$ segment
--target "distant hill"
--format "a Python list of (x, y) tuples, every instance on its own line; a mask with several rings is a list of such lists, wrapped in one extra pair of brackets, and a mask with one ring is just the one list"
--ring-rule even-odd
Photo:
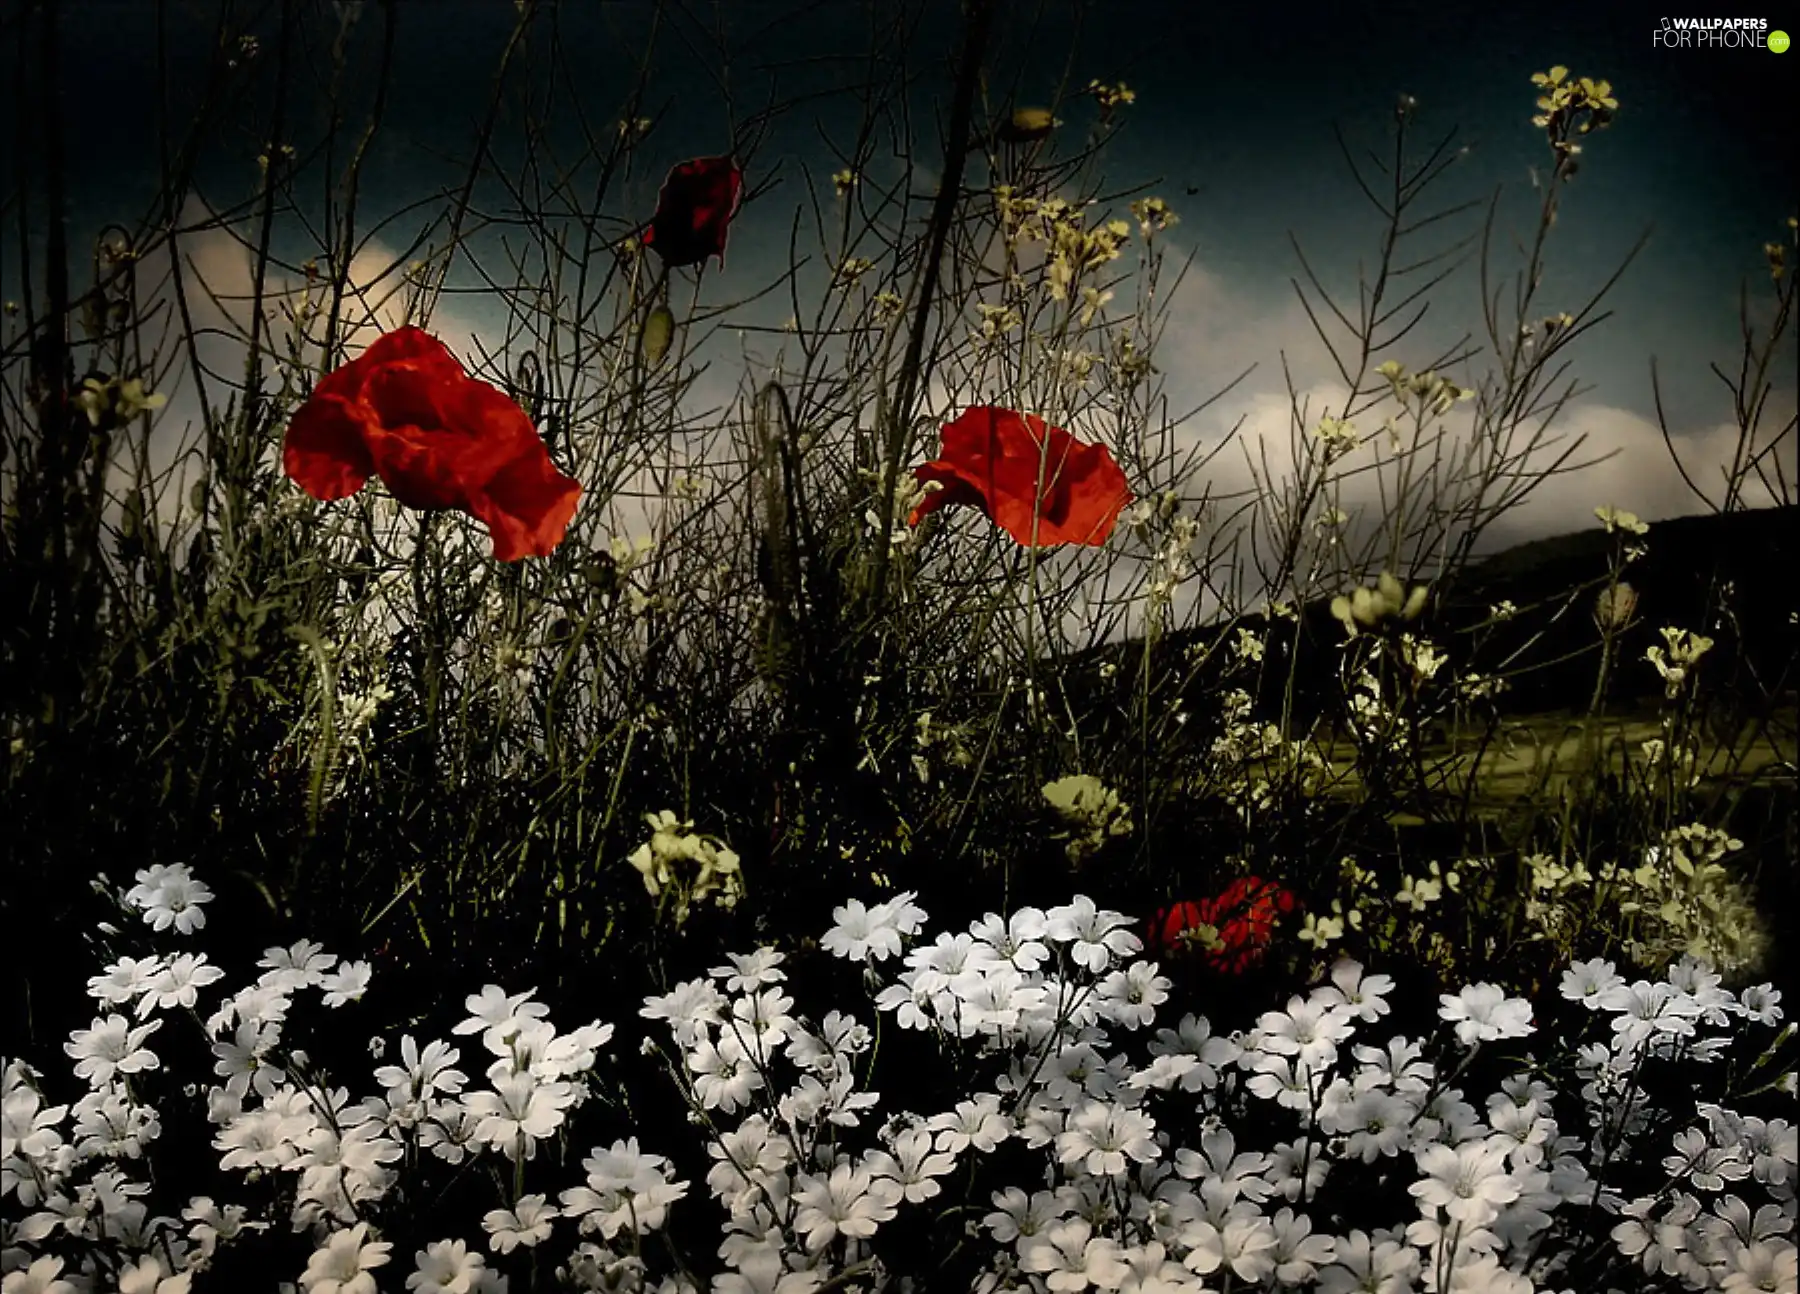
[[(1716, 640), (1700, 670), (1708, 697), (1720, 704), (1753, 704), (1766, 694), (1793, 692), (1800, 633), (1793, 620), (1800, 607), (1800, 507), (1791, 506), (1656, 522), (1640, 541), (1647, 551), (1621, 574), (1637, 597), (1632, 623), (1620, 636), (1607, 690), (1609, 705), (1647, 703), (1662, 692), (1662, 680), (1644, 657), (1664, 626), (1684, 628)], [(1597, 525), (1583, 531), (1525, 543), (1472, 562), (1452, 580), (1435, 583), (1419, 626), (1462, 667), (1509, 675), (1510, 686), (1498, 702), (1503, 713), (1584, 709), (1593, 691), (1602, 638), (1594, 619), (1595, 600), (1606, 582), (1618, 539)], [(1269, 634), (1269, 662), (1260, 700), (1264, 714), (1280, 708), (1288, 650), (1298, 650), (1295, 691), (1300, 722), (1338, 710), (1336, 664), (1345, 633), (1323, 597), (1304, 606), (1297, 625), (1278, 621)], [(1104, 645), (1067, 663), (1065, 671), (1089, 697), (1128, 693), (1142, 654), (1140, 642)], [(1185, 667), (1223, 633), (1268, 628), (1265, 617), (1255, 616), (1169, 634), (1153, 655), (1153, 677)], [(1217, 666), (1194, 673), (1183, 690), (1196, 703), (1219, 682), (1228, 651), (1213, 653)], [(1508, 601), (1518, 609), (1510, 620), (1494, 625), (1490, 610)], [(1119, 667), (1114, 683), (1103, 682), (1100, 667), (1109, 661)]]

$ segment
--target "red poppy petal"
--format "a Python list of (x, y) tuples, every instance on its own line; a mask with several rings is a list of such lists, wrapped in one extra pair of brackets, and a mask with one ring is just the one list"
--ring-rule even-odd
[(283, 455), (288, 474), (319, 498), (342, 498), (377, 473), (400, 503), (417, 508), (452, 508), (468, 512), (487, 526), (500, 560), (548, 554), (563, 538), (581, 492), (580, 484), (556, 471), (528, 415), (505, 393), (467, 374), (445, 346), (425, 331), (408, 326), (379, 338), (361, 355), (321, 380), (313, 395), (291, 419)]
[(453, 378), (399, 365), (379, 371), (368, 383), (367, 399), (378, 415), (368, 442), (380, 476), (397, 498), (410, 506), (469, 509), (476, 495), (521, 454), (543, 446), (524, 411), (502, 392), (485, 383), (459, 374)]
[(943, 479), (952, 477), (967, 487), (933, 507), (961, 501), (978, 507), (1021, 545), (1100, 544), (1111, 534), (1119, 512), (1131, 497), (1125, 478), (1103, 445), (1089, 445), (1031, 415), (989, 406), (971, 408), (943, 428), (941, 457), (926, 466)]
[(641, 235), (644, 244), (656, 250), (665, 263), (672, 267), (696, 264), (716, 255), (723, 265), (729, 226), (741, 205), (742, 173), (730, 157), (695, 158), (671, 168), (660, 192), (655, 216)]
[(943, 507), (954, 504), (974, 507), (986, 512), (985, 499), (974, 485), (961, 477), (952, 466), (939, 462), (923, 464), (913, 472), (916, 479), (922, 483), (938, 482), (943, 488), (927, 493), (909, 514), (908, 525), (916, 526), (926, 516)]
[(557, 471), (541, 443), (535, 451), (522, 454), (490, 481), (484, 493), (476, 496), (471, 512), (490, 530), (496, 560), (510, 562), (529, 556), (548, 556), (561, 541), (574, 514), (581, 491), (581, 484)]
[(364, 424), (356, 415), (356, 407), (337, 397), (315, 395), (291, 416), (285, 438), (283, 452), (283, 471), (309, 494), (322, 501), (334, 501), (358, 492), (375, 469), (364, 439)]

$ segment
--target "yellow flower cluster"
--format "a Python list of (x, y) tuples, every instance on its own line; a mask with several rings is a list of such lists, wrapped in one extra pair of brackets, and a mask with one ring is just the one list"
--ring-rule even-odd
[(694, 822), (681, 820), (667, 810), (644, 815), (654, 834), (627, 859), (642, 876), (647, 892), (661, 902), (667, 894), (674, 899), (676, 924), (684, 922), (692, 904), (712, 896), (719, 907), (732, 908), (744, 892), (739, 857), (717, 838), (693, 832)]
[(1076, 774), (1048, 783), (1041, 788), (1042, 795), (1065, 824), (1067, 855), (1071, 863), (1079, 864), (1096, 854), (1109, 839), (1129, 835), (1133, 829), (1129, 806), (1120, 800), (1116, 792), (1091, 775)]

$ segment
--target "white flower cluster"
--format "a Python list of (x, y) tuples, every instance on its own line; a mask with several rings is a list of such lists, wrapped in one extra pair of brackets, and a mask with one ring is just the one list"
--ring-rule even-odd
[[(369, 976), (307, 942), (267, 951), (257, 981), (204, 1009), (221, 972), (199, 955), (120, 957), (89, 983), (106, 1014), (68, 1040), (80, 1099), (52, 1105), (45, 1076), (14, 1059), (0, 1089), (0, 1289), (6, 1294), (185, 1294), (207, 1288), (224, 1249), (278, 1253), (283, 1230), (311, 1237), (310, 1256), (258, 1269), (297, 1294), (376, 1294), (398, 1255), (413, 1255), (406, 1290), (492, 1294), (554, 1273), (564, 1289), (697, 1294), (706, 1268), (713, 1294), (796, 1294), (829, 1289), (1105, 1290), (1149, 1294), (1259, 1288), (1342, 1294), (1520, 1294), (1694, 1289), (1739, 1294), (1795, 1288), (1796, 1135), (1792, 1122), (1723, 1106), (1728, 1056), (1735, 1103), (1793, 1090), (1778, 992), (1765, 986), (1732, 993), (1698, 960), (1679, 961), (1664, 980), (1628, 982), (1606, 961), (1575, 963), (1560, 983), (1572, 1046), (1539, 1060), (1515, 1049), (1534, 1032), (1532, 1004), (1485, 983), (1441, 995), (1435, 1037), (1370, 1033), (1393, 1011), (1394, 983), (1341, 959), (1325, 981), (1228, 1036), (1194, 1013), (1155, 1028), (1171, 984), (1143, 959), (1129, 918), (1081, 898), (924, 937), (925, 913), (905, 895), (840, 907), (821, 947), (863, 970), (910, 1092), (943, 1091), (948, 1109), (877, 1116), (878, 1031), (844, 1010), (798, 1015), (784, 953), (762, 947), (646, 1000), (641, 1013), (667, 1036), (643, 1047), (665, 1061), (705, 1142), (705, 1186), (725, 1219), (716, 1263), (678, 1249), (670, 1218), (690, 1192), (671, 1160), (640, 1148), (639, 1133), (689, 1140), (675, 1123), (594, 1145), (570, 1186), (571, 1118), (601, 1094), (595, 1070), (614, 1030), (597, 1022), (561, 1033), (533, 993), (483, 988), (446, 1041), (400, 1037), (396, 1062), (373, 1069), (378, 1094), (355, 1100), (287, 1037), (305, 1013), (360, 997)], [(178, 1216), (155, 1211), (171, 1165), (194, 1166), (193, 1147), (163, 1144), (180, 1073), (149, 1046), (192, 1025), (203, 1031), (214, 1081), (204, 1095), (219, 1170), (245, 1202), (190, 1196)], [(500, 1194), (473, 1244), (431, 1210), (439, 1180), (486, 1168)], [(485, 1062), (478, 1083), (460, 1068), (466, 1047)], [(944, 1073), (916, 1068), (935, 1043)]]

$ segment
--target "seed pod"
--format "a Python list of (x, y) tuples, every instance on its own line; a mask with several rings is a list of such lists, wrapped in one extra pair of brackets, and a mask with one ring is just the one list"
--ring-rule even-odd
[(671, 345), (675, 324), (674, 316), (666, 305), (658, 304), (649, 313), (640, 334), (640, 351), (645, 367), (654, 368), (663, 360)]

